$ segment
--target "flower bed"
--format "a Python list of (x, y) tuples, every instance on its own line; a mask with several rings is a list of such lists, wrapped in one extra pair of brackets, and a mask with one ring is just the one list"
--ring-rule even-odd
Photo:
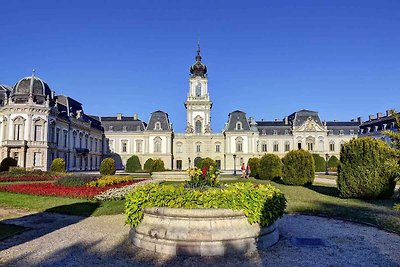
[(95, 199), (102, 201), (113, 200), (120, 200), (125, 199), (126, 194), (127, 194), (132, 191), (135, 187), (150, 183), (160, 183), (160, 181), (155, 181), (151, 179), (146, 179), (144, 180), (136, 180), (136, 183), (121, 187), (117, 188), (112, 188), (99, 194), (99, 195), (95, 196)]
[(8, 182), (27, 181), (52, 181), (57, 179), (61, 177), (56, 175), (52, 176), (53, 175), (44, 176), (40, 176), (28, 175), (26, 176), (11, 176), (7, 177), (7, 176), (0, 177), (0, 182)]
[(125, 213), (127, 214), (127, 222), (131, 227), (135, 227), (142, 221), (144, 208), (158, 207), (181, 208), (187, 208), (191, 209), (198, 208), (218, 208), (235, 210), (237, 211), (242, 210), (247, 218), (250, 224), (258, 223), (262, 226), (267, 226), (274, 223), (278, 218), (282, 216), (286, 205), (286, 200), (281, 191), (270, 185), (255, 185), (251, 183), (236, 183), (223, 188), (210, 188), (206, 190), (197, 190), (169, 185), (149, 184), (135, 188), (130, 194), (126, 195)]
[(65, 186), (54, 184), (40, 183), (42, 184), (12, 184), (0, 186), (0, 191), (5, 191), (9, 192), (26, 194), (48, 196), (66, 197), (87, 198), (91, 198), (109, 189), (117, 187), (121, 187), (138, 182), (139, 181), (130, 181), (132, 182), (120, 183), (122, 184), (100, 187), (78, 186)]
[(94, 181), (89, 182), (87, 185), (91, 187), (101, 187), (123, 183), (129, 182), (134, 180), (135, 178), (131, 176), (104, 176)]

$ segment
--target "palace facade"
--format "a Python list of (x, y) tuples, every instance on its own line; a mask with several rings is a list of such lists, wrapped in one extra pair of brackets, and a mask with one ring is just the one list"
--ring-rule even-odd
[(239, 169), (242, 163), (247, 163), (249, 158), (261, 156), (266, 153), (274, 153), (282, 158), (289, 150), (304, 149), (322, 156), (339, 156), (341, 145), (359, 135), (371, 135), (374, 131), (380, 139), (380, 130), (394, 127), (393, 120), (389, 114), (362, 123), (361, 118), (349, 121), (326, 121), (321, 119), (316, 111), (308, 110), (300, 110), (286, 116), (280, 120), (266, 121), (248, 117), (244, 111), (236, 110), (230, 113), (221, 133), (214, 133), (210, 127), (212, 103), (208, 85), (207, 67), (202, 61), (199, 47), (194, 63), (190, 68), (190, 73), (187, 98), (185, 102), (186, 114), (186, 129), (184, 133), (175, 133), (166, 111), (154, 111), (147, 122), (141, 120), (137, 113), (127, 117), (120, 114), (113, 116), (94, 116), (85, 114), (81, 103), (67, 96), (55, 94), (46, 82), (33, 75), (20, 80), (13, 86), (0, 85), (0, 145), (1, 158), (10, 157), (16, 158), (20, 167), (48, 170), (53, 159), (57, 157), (64, 158), (70, 171), (87, 170), (98, 170), (102, 159), (108, 157), (114, 158), (119, 169), (124, 167), (128, 158), (134, 155), (138, 156), (142, 165), (150, 158), (162, 158), (167, 169), (182, 170), (194, 165), (200, 158), (209, 157), (215, 160), (222, 170)]

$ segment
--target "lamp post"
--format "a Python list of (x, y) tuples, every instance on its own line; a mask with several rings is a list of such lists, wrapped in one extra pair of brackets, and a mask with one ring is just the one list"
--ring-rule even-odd
[(191, 160), (189, 156), (188, 158), (189, 170), (191, 166)]
[(325, 155), (326, 162), (325, 163), (325, 175), (329, 175), (328, 166), (329, 155), (327, 152)]
[(236, 154), (233, 154), (234, 164), (234, 171), (233, 175), (236, 176)]

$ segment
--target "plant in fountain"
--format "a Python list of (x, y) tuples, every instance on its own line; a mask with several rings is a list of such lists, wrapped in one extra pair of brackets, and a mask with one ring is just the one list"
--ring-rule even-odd
[(218, 180), (219, 172), (215, 167), (211, 165), (212, 166), (205, 166), (201, 169), (197, 168), (198, 167), (188, 169), (187, 173), (188, 172), (190, 180), (186, 182), (184, 186), (187, 188), (199, 188), (218, 187), (220, 186), (220, 182)]

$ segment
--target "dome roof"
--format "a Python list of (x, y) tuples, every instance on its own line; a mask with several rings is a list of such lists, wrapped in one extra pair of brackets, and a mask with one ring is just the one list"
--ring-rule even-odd
[(192, 77), (199, 76), (204, 77), (207, 72), (207, 67), (201, 61), (202, 58), (200, 54), (200, 46), (198, 46), (197, 54), (195, 60), (196, 58), (196, 62), (190, 67), (190, 72), (192, 75)]
[(17, 82), (13, 88), (12, 95), (13, 100), (18, 103), (19, 102), (24, 102), (28, 101), (29, 96), (33, 97), (34, 102), (42, 104), (44, 103), (47, 97), (52, 98), (52, 92), (48, 84), (38, 77), (35, 77), (34, 74), (32, 76), (23, 78)]

